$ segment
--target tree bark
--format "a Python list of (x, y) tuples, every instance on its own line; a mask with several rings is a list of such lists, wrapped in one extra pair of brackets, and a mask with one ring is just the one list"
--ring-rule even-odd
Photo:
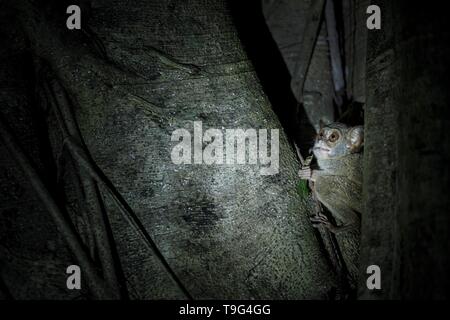
[[(382, 13), (382, 29), (368, 31), (367, 90), (367, 104), (365, 110), (365, 170), (364, 174), (365, 214), (362, 221), (361, 268), (362, 281), (360, 285), (360, 297), (364, 299), (441, 299), (449, 297), (450, 277), (448, 277), (450, 244), (449, 216), (448, 211), (450, 200), (448, 196), (450, 144), (448, 130), (450, 124), (449, 99), (449, 33), (446, 12), (440, 5), (434, 4), (429, 6), (407, 1), (377, 1)], [(368, 290), (365, 282), (367, 278), (366, 269), (372, 263), (381, 267), (381, 290)]]
[[(336, 278), (322, 252), (308, 218), (313, 204), (296, 193), (298, 163), (294, 151), (282, 130), (280, 134), (280, 169), (277, 175), (261, 176), (256, 165), (174, 165), (170, 157), (172, 147), (171, 134), (175, 129), (185, 128), (192, 132), (192, 121), (203, 121), (203, 130), (210, 128), (254, 128), (281, 129), (239, 40), (226, 2), (222, 0), (206, 1), (134, 1), (132, 7), (123, 1), (99, 1), (91, 1), (88, 23), (83, 19), (84, 32), (65, 30), (65, 4), (58, 4), (63, 10), (52, 16), (48, 8), (32, 8), (27, 1), (20, 1), (16, 6), (27, 35), (31, 41), (36, 70), (44, 69), (64, 88), (78, 128), (92, 159), (109, 180), (138, 219), (178, 278), (193, 298), (276, 299), (326, 298), (336, 285)], [(109, 222), (130, 298), (186, 298), (158, 257), (144, 246), (142, 237), (123, 220), (119, 210), (104, 185), (99, 184), (99, 190)], [(55, 158), (62, 147), (61, 134), (54, 111), (50, 111), (46, 120)], [(78, 175), (74, 166), (63, 166), (66, 198), (74, 198)], [(79, 224), (85, 239), (89, 239), (89, 229)], [(45, 72), (40, 81), (48, 80)]]

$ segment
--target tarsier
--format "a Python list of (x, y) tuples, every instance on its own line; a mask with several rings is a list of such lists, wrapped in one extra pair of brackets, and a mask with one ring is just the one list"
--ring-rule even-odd
[(312, 181), (314, 190), (319, 201), (329, 210), (336, 221), (337, 225), (333, 224), (328, 220), (327, 216), (321, 213), (311, 218), (311, 220), (316, 227), (322, 225), (329, 229), (331, 232), (336, 233), (360, 227), (360, 215), (362, 212), (362, 149), (364, 141), (364, 131), (362, 126), (348, 127), (341, 123), (333, 123), (325, 126), (321, 125), (320, 131), (317, 136), (312, 150), (317, 162), (317, 168), (303, 167), (299, 172), (300, 178)]

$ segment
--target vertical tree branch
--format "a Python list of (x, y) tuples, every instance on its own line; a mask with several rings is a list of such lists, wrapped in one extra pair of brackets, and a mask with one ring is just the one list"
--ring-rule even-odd
[(333, 0), (326, 0), (325, 11), (325, 17), (327, 29), (329, 47), (331, 68), (334, 88), (335, 95), (334, 98), (339, 111), (339, 117), (342, 113), (341, 109), (345, 93), (345, 82), (343, 66), (341, 54), (339, 44), (339, 38), (336, 21), (336, 14), (334, 5)]
[(298, 102), (299, 103), (303, 103), (303, 91), (307, 73), (315, 46), (320, 28), (324, 8), (325, 0), (317, 0), (313, 1), (308, 14), (308, 18), (303, 35), (302, 44), (302, 48), (297, 61), (291, 82), (291, 88)]

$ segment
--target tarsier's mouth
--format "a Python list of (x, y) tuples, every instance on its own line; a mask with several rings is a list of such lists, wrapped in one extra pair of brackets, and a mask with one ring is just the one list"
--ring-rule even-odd
[(331, 149), (320, 147), (314, 147), (313, 150), (315, 150), (323, 152), (329, 152), (330, 150)]

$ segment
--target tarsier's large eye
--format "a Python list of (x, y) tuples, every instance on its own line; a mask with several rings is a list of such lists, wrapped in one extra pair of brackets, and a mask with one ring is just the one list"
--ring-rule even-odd
[(328, 140), (331, 142), (334, 142), (338, 140), (339, 138), (339, 133), (335, 131), (332, 133), (331, 133), (329, 137), (328, 136)]

